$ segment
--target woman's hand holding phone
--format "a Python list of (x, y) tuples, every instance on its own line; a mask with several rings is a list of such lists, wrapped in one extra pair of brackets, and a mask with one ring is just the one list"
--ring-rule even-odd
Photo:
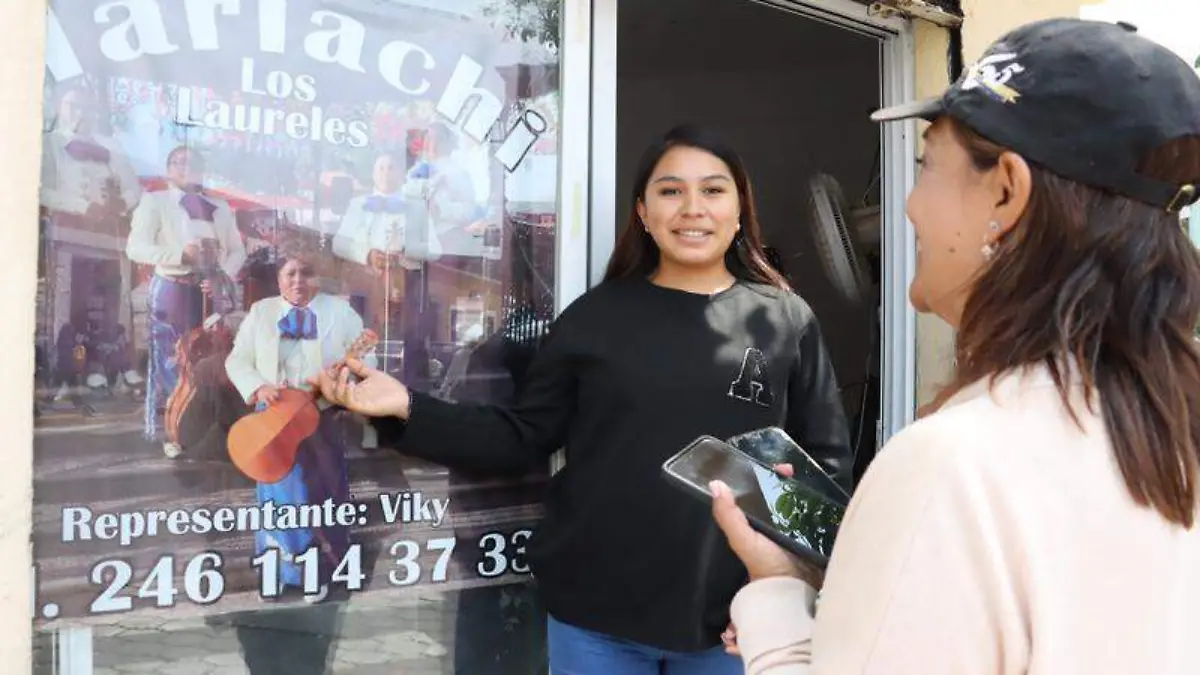
[[(726, 536), (731, 548), (747, 568), (752, 581), (765, 578), (784, 576), (799, 578), (818, 590), (823, 582), (824, 572), (788, 552), (754, 529), (743, 512), (737, 505), (732, 490), (720, 480), (710, 482), (709, 489), (713, 495), (712, 509), (715, 520)], [(782, 476), (790, 478), (794, 473), (791, 465), (777, 465), (774, 470)]]

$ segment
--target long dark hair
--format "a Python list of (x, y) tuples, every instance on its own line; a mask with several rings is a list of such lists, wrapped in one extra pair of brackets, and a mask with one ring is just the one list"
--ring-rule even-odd
[(645, 200), (645, 192), (654, 170), (664, 155), (674, 147), (687, 147), (705, 151), (722, 160), (731, 170), (740, 202), (741, 228), (725, 256), (726, 267), (739, 280), (772, 285), (790, 291), (789, 283), (769, 263), (765, 252), (750, 181), (740, 156), (712, 131), (692, 125), (679, 125), (668, 131), (645, 150), (638, 165), (629, 216), (608, 263), (604, 281), (648, 277), (658, 266), (660, 252), (652, 237), (641, 225), (636, 206)]
[[(953, 383), (938, 397), (941, 402), (971, 382), (1040, 362), (1050, 368), (1065, 406), (1079, 423), (1068, 394), (1071, 384), (1083, 386), (1090, 409), (1097, 393), (1101, 415), (1126, 486), (1136, 503), (1154, 508), (1167, 520), (1191, 528), (1200, 502), (1200, 355), (1194, 334), (1200, 318), (1200, 254), (1183, 229), (1177, 214), (1063, 178), (1031, 163), (1033, 186), (1030, 202), (1017, 226), (1000, 242), (996, 256), (975, 281), (964, 309), (956, 346), (957, 366)], [(1150, 152), (1140, 167), (1142, 174), (1179, 184), (1200, 182), (1200, 137), (1186, 137)], [(956, 123), (954, 128), (980, 171), (995, 166), (1005, 149)], [(1075, 360), (1081, 382), (1071, 383), (1062, 359), (1065, 355)]]

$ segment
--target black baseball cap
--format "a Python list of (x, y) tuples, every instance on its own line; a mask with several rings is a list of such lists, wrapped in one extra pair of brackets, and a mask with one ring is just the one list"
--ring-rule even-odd
[(1170, 184), (1138, 173), (1137, 167), (1150, 151), (1181, 137), (1200, 134), (1200, 78), (1190, 65), (1166, 48), (1139, 35), (1131, 24), (1060, 18), (1027, 24), (1001, 37), (940, 97), (879, 110), (871, 116), (875, 122), (919, 118), (931, 121), (943, 115), (950, 116), (976, 132), (1063, 177), (1098, 187), (1175, 212), (1200, 198), (1197, 184)]

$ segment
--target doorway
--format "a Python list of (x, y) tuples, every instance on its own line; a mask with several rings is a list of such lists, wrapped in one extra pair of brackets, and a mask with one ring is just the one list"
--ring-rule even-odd
[(684, 121), (711, 127), (724, 136), (743, 157), (752, 180), (765, 241), (777, 254), (784, 274), (815, 311), (835, 367), (856, 455), (856, 479), (862, 473), (884, 438), (884, 379), (895, 380), (894, 366), (884, 358), (892, 287), (884, 227), (904, 227), (902, 212), (897, 221), (889, 199), (888, 162), (894, 154), (880, 128), (868, 119), (888, 91), (886, 33), (867, 31), (830, 18), (834, 15), (800, 12), (801, 4), (750, 0), (620, 0), (616, 20), (614, 215), (618, 232), (624, 225), (631, 206), (634, 168), (644, 147), (667, 129)]
[(77, 328), (93, 332), (103, 332), (119, 324), (122, 284), (120, 259), (112, 258), (90, 257), (83, 255), (74, 255), (71, 261), (71, 297), (70, 317), (82, 321), (83, 325)]

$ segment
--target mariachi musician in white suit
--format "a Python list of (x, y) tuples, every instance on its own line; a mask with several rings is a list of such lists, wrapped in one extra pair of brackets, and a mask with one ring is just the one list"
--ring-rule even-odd
[[(297, 238), (283, 243), (278, 253), (278, 281), (280, 295), (255, 302), (240, 326), (225, 367), (230, 380), (246, 402), (261, 411), (276, 401), (282, 388), (309, 389), (308, 380), (343, 358), (364, 330), (362, 319), (345, 299), (318, 291), (315, 276), (316, 251)], [(257, 483), (258, 502), (296, 505), (319, 504), (330, 498), (336, 504), (349, 503), (346, 442), (343, 425), (353, 418), (343, 409), (330, 407), (322, 400), (318, 430), (300, 444), (293, 468), (279, 483)], [(273, 547), (281, 551), (281, 578), (285, 585), (303, 588), (302, 569), (292, 559), (315, 545), (322, 551), (318, 571), (322, 591), (308, 600), (322, 600), (333, 572), (349, 547), (348, 528), (335, 525), (321, 528), (282, 530), (256, 533), (256, 554)], [(369, 353), (363, 360), (374, 365), (375, 359)]]
[(350, 200), (345, 214), (333, 241), (333, 251), (337, 257), (383, 272), (390, 256), (393, 263), (405, 269), (416, 269), (420, 265), (398, 255), (403, 248), (406, 213), (406, 204), (400, 192), (404, 169), (398, 158), (390, 153), (381, 153), (374, 161), (372, 174), (373, 190), (371, 194), (360, 195)]
[[(145, 413), (145, 436), (150, 440), (157, 440), (158, 413), (177, 384), (178, 368), (174, 360), (176, 342), (204, 320), (205, 298), (211, 299), (211, 311), (223, 313), (233, 310), (234, 282), (246, 259), (245, 248), (229, 204), (202, 189), (204, 166), (200, 155), (182, 146), (170, 152), (167, 161), (168, 188), (144, 194), (134, 212), (125, 254), (135, 263), (155, 266), (148, 293), (148, 322), (150, 353)], [(169, 442), (164, 444), (164, 451), (170, 458), (179, 455), (179, 447)]]
[(409, 171), (405, 179), (405, 197), (424, 200), (432, 228), (444, 238), (448, 236), (460, 240), (465, 236), (481, 236), (486, 229), (490, 211), (478, 198), (473, 179), (466, 165), (454, 156), (459, 146), (458, 136), (445, 123), (437, 122), (431, 125), (422, 152), (422, 160)]
[[(423, 208), (423, 203), (405, 199), (402, 193), (404, 168), (396, 155), (386, 152), (378, 155), (374, 161), (372, 175), (373, 193), (358, 196), (351, 200), (333, 241), (333, 252), (340, 259), (366, 267), (371, 272), (368, 311), (372, 318), (372, 325), (382, 333), (385, 340), (392, 340), (391, 330), (394, 320), (389, 303), (400, 299), (400, 287), (408, 289), (410, 284), (419, 284), (422, 261), (440, 257), (440, 245), (434, 233), (423, 222), (419, 225), (410, 222), (409, 216), (414, 208)], [(406, 303), (403, 312), (411, 315), (415, 309)], [(421, 232), (413, 232), (415, 226), (425, 227)]]
[(85, 87), (70, 86), (61, 93), (51, 126), (43, 137), (41, 187), (41, 203), (52, 216), (82, 218), (81, 228), (114, 235), (118, 229), (115, 221), (122, 218), (137, 204), (141, 194), (141, 187), (129, 159), (112, 138), (98, 133), (95, 127), (95, 99)]

